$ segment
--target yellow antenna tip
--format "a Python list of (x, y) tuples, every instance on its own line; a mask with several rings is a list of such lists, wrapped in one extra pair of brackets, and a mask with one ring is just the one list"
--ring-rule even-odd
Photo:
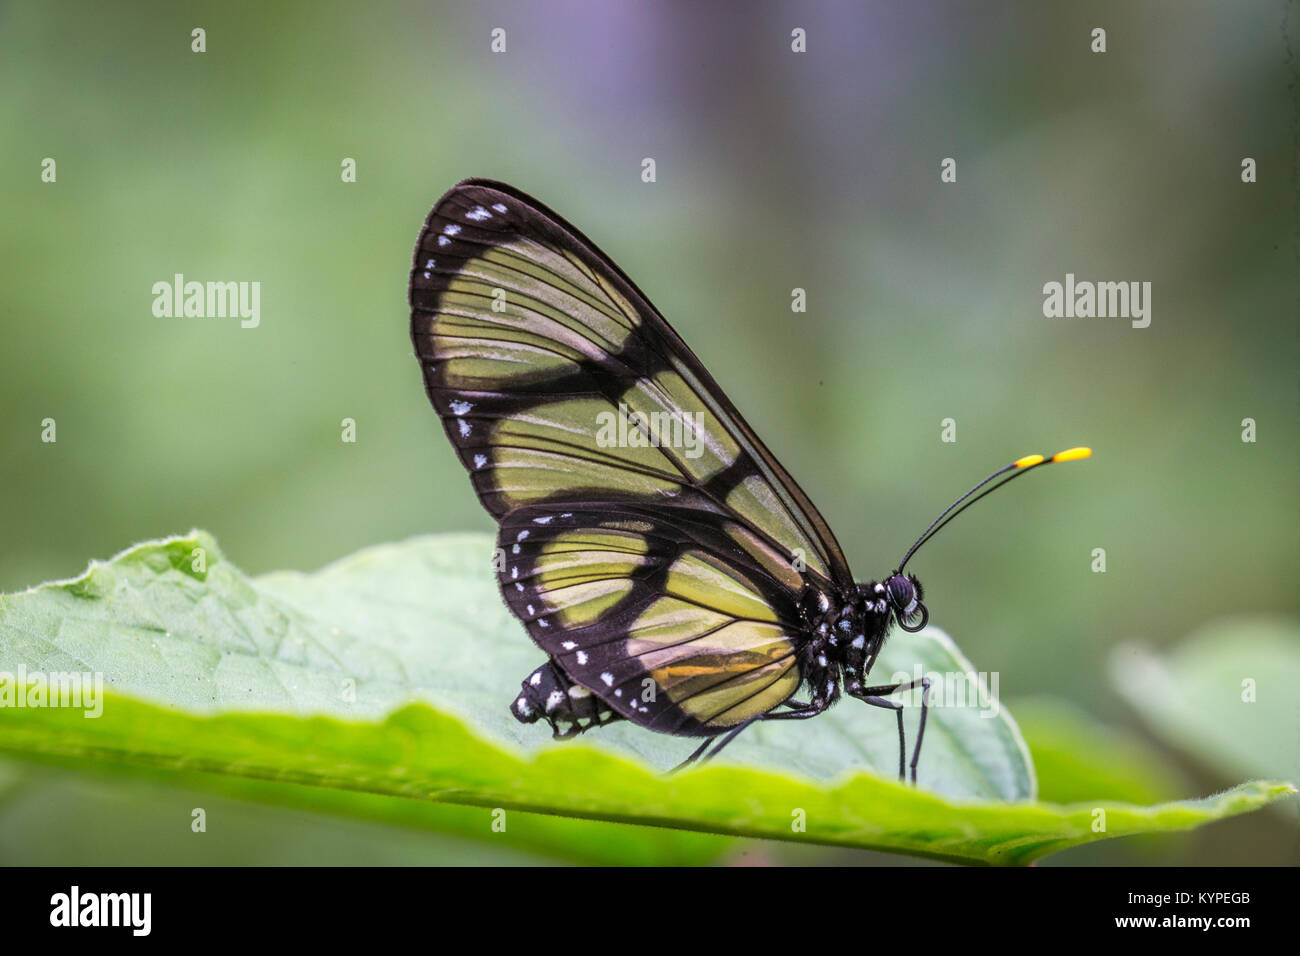
[(1035, 454), (1023, 457), (1013, 462), (1013, 466), (1019, 468), (1029, 467), (1040, 464), (1044, 461), (1044, 456)]
[(1053, 456), (1052, 462), (1064, 462), (1085, 459), (1090, 457), (1092, 453), (1091, 449), (1087, 447), (1077, 447), (1065, 450)]

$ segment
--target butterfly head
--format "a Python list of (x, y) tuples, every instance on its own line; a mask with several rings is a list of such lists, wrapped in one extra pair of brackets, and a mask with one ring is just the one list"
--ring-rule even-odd
[(885, 583), (886, 596), (898, 624), (904, 631), (915, 632), (921, 630), (928, 621), (928, 612), (922, 600), (923, 596), (923, 587), (914, 575), (895, 572)]

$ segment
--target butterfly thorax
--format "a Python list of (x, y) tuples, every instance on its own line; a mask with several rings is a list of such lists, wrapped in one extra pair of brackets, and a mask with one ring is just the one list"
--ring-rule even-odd
[(801, 670), (813, 707), (824, 708), (838, 699), (841, 680), (847, 694), (855, 694), (868, 684), (867, 677), (888, 634), (893, 620), (893, 614), (885, 584), (872, 581), (858, 584), (854, 591), (833, 597), (818, 593), (812, 602), (815, 606), (808, 616), (810, 638), (801, 653)]

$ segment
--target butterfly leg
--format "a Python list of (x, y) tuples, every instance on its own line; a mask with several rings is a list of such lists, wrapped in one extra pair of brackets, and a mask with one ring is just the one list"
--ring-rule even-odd
[[(725, 735), (716, 735), (708, 738), (685, 760), (669, 772), (674, 773), (697, 761), (706, 762), (714, 757), (737, 736), (750, 725), (760, 720), (804, 719), (821, 714), (825, 708), (788, 700), (786, 704), (794, 708), (788, 711), (764, 713), (748, 719)], [(724, 738), (706, 756), (702, 756), (709, 747), (720, 736)]]
[(707, 748), (717, 739), (717, 735), (706, 738), (700, 746), (688, 757), (669, 771), (670, 774), (675, 773), (685, 768), (698, 760)]
[(899, 766), (899, 776), (901, 781), (906, 781), (906, 747), (902, 713), (904, 705), (900, 702), (888, 700), (887, 696), (901, 690), (913, 689), (918, 685), (923, 688), (918, 733), (910, 765), (912, 783), (916, 784), (917, 766), (927, 718), (930, 681), (927, 676), (919, 679), (895, 684), (867, 687), (849, 692), (855, 697), (870, 705), (895, 711), (897, 717), (900, 749)]
[(572, 681), (558, 664), (552, 659), (537, 669), (521, 682), (521, 691), (511, 706), (511, 712), (521, 723), (533, 723), (542, 718), (550, 725), (555, 738), (561, 739), (575, 736), (592, 727), (602, 725), (621, 718), (602, 700), (586, 688)]
[[(714, 757), (743, 731), (752, 724), (766, 715), (758, 715), (748, 719), (724, 735), (716, 735), (708, 738), (684, 761), (670, 772), (675, 772), (689, 765), (699, 759), (701, 763), (706, 762)], [(704, 756), (705, 751), (720, 736), (723, 740)], [(802, 716), (803, 712), (797, 712)]]

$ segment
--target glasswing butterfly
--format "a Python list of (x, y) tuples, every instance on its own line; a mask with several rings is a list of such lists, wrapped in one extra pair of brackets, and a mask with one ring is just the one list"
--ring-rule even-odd
[(713, 756), (756, 720), (801, 720), (822, 713), (844, 694), (897, 713), (902, 778), (906, 759), (902, 708), (892, 693), (922, 685), (920, 722), (910, 765), (914, 782), (928, 705), (928, 680), (873, 686), (867, 678), (891, 626), (918, 632), (929, 619), (920, 582), (904, 569), (916, 550), (974, 501), (1040, 465), (1088, 457), (1088, 448), (1022, 458), (996, 471), (947, 508), (883, 580), (857, 583), (826, 521), (737, 410), (691, 350), (624, 272), (579, 231), (535, 199), (503, 183), (471, 178), (450, 189), (431, 210), (417, 243), (410, 280), (411, 335), (430, 399), (483, 505), (499, 524), (497, 573), (504, 600), (548, 659), (524, 679), (510, 709), (521, 722), (545, 721), (559, 739), (617, 720), (704, 741), (683, 764)]

